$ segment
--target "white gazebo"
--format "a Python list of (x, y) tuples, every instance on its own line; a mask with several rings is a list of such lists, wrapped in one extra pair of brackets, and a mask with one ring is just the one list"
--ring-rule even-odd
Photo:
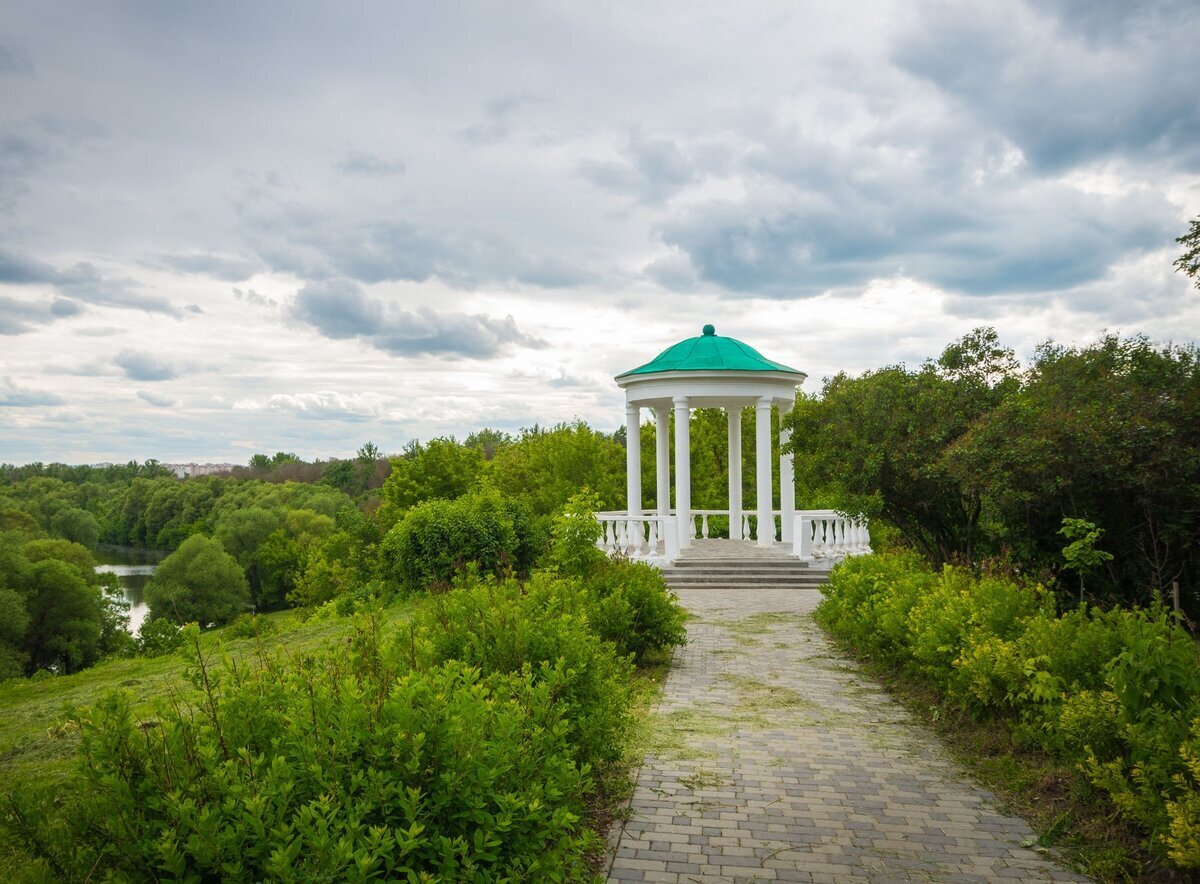
[[(597, 513), (603, 525), (602, 548), (669, 563), (698, 536), (708, 538), (708, 516), (728, 514), (730, 540), (748, 540), (752, 529), (759, 546), (774, 546), (777, 538), (806, 559), (824, 550), (826, 533), (849, 553), (851, 545), (865, 546), (865, 527), (827, 511), (807, 511), (808, 519), (797, 519), (792, 453), (780, 453), (780, 501), (774, 506), (771, 409), (778, 408), (781, 419), (793, 408), (797, 389), (807, 374), (768, 359), (741, 341), (716, 334), (713, 325), (704, 325), (701, 335), (676, 343), (645, 364), (615, 377), (616, 382), (626, 393), (627, 459), (627, 510), (623, 513)], [(694, 408), (723, 408), (728, 416), (728, 508), (724, 510), (694, 510), (691, 505), (690, 411)], [(651, 512), (643, 508), (640, 430), (642, 408), (654, 411), (656, 428), (656, 506)], [(742, 410), (754, 407), (756, 490), (754, 509), (744, 510), (742, 496)], [(675, 508), (671, 508), (670, 414), (675, 416)], [(784, 427), (779, 441), (786, 444), (791, 432)], [(817, 531), (812, 516), (821, 520)]]

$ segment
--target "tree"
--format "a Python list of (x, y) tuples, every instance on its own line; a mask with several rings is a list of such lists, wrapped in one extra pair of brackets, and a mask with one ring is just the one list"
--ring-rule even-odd
[(97, 584), (97, 577), (95, 572), (96, 562), (90, 550), (77, 543), (60, 539), (41, 539), (27, 542), (23, 548), (23, 554), (31, 564), (48, 560), (58, 560), (71, 566), (84, 582), (93, 585)]
[(1114, 559), (1112, 554), (1097, 548), (1096, 544), (1104, 532), (1093, 523), (1080, 518), (1063, 518), (1062, 526), (1058, 533), (1069, 543), (1062, 551), (1065, 567), (1076, 572), (1079, 579), (1080, 602), (1084, 602), (1085, 576), (1101, 565)]
[(357, 452), (357, 459), (364, 465), (373, 467), (374, 463), (382, 456), (380, 449), (372, 442), (368, 440)]
[(537, 515), (551, 515), (586, 486), (593, 490), (601, 507), (612, 508), (623, 506), (625, 485), (625, 448), (609, 435), (592, 429), (580, 420), (570, 424), (561, 424), (549, 430), (536, 428), (525, 431), (519, 441), (498, 450), (491, 464), (491, 478), (504, 496), (527, 501)]
[(1086, 519), (1104, 531), (1105, 545), (1115, 557), (1089, 577), (1089, 591), (1103, 600), (1145, 602), (1166, 591), (1173, 579), (1194, 587), (1200, 579), (1200, 353), (1190, 347), (1156, 346), (1143, 338), (1107, 337), (1085, 348), (1067, 348), (1049, 344), (1040, 348), (1022, 386), (978, 421), (947, 455), (947, 467), (962, 483), (978, 492), (986, 503), (985, 530), (1029, 568), (1052, 569), (1061, 563), (1060, 529), (1063, 518)]
[(490, 461), (499, 449), (513, 442), (513, 437), (507, 432), (489, 428), (483, 428), (468, 435), (463, 444), (467, 447), (478, 448), (483, 451), (484, 459)]
[(225, 512), (218, 520), (212, 537), (235, 559), (245, 574), (251, 598), (257, 608), (263, 604), (264, 586), (266, 569), (262, 560), (262, 549), (267, 540), (282, 524), (281, 514), (276, 510), (255, 506)]
[(28, 659), (27, 669), (31, 672), (37, 669), (50, 668), (69, 673), (94, 664), (100, 656), (103, 606), (99, 588), (86, 582), (72, 565), (56, 559), (47, 559), (32, 564), (27, 606), (29, 619), (24, 648)]
[(100, 525), (97, 519), (91, 513), (77, 507), (68, 507), (58, 511), (51, 519), (50, 527), (52, 532), (67, 540), (75, 542), (93, 550), (99, 542), (100, 532)]
[(173, 553), (161, 562), (146, 588), (145, 597), (152, 617), (163, 617), (179, 624), (196, 621), (202, 624), (223, 624), (244, 610), (249, 600), (249, 591), (244, 573), (235, 559), (226, 552), (219, 542), (198, 534), (190, 537)]
[(944, 459), (947, 450), (968, 432), (973, 423), (1011, 393), (1017, 382), (1011, 375), (1015, 362), (1010, 351), (1000, 348), (991, 329), (979, 329), (946, 348), (941, 358), (914, 371), (895, 365), (850, 378), (843, 373), (827, 381), (820, 397), (800, 396), (788, 420), (792, 428), (797, 482), (804, 495), (833, 501), (836, 508), (878, 516), (895, 525), (909, 542), (937, 562), (958, 555), (973, 556), (978, 539), (983, 503), (979, 489), (951, 470)]
[(1191, 277), (1196, 287), (1200, 288), (1200, 215), (1191, 222), (1189, 231), (1175, 240), (1184, 247), (1184, 251), (1174, 263), (1177, 270)]
[(481, 450), (460, 445), (452, 438), (435, 438), (425, 445), (415, 444), (408, 449), (403, 457), (393, 459), (391, 472), (384, 484), (381, 493), (383, 504), (380, 515), (385, 524), (392, 524), (409, 509), (422, 501), (435, 498), (454, 499), (467, 493), (478, 480), (484, 469), (484, 460)]

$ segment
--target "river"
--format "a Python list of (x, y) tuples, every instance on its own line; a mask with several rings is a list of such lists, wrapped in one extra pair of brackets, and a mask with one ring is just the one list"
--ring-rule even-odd
[(160, 561), (167, 555), (168, 551), (105, 544), (101, 544), (93, 554), (97, 561), (96, 571), (116, 574), (129, 606), (129, 633), (136, 635), (148, 613), (148, 608), (144, 600), (144, 588)]

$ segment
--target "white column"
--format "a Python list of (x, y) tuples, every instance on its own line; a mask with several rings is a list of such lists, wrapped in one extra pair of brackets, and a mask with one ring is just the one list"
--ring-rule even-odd
[(676, 506), (680, 550), (691, 546), (693, 532), (690, 495), (690, 411), (687, 397), (675, 397), (673, 401), (675, 417)]
[(792, 544), (794, 529), (795, 499), (795, 491), (793, 457), (791, 453), (782, 453), (783, 448), (791, 439), (791, 430), (784, 425), (784, 420), (792, 408), (792, 403), (784, 403), (779, 407), (781, 429), (780, 436), (780, 481), (781, 539), (783, 543)]
[(756, 404), (756, 465), (757, 493), (756, 497), (758, 546), (771, 546), (774, 542), (774, 536), (771, 437), (771, 409), (772, 401), (770, 397), (761, 397)]
[(656, 422), (656, 469), (657, 491), (657, 511), (660, 516), (669, 516), (670, 506), (670, 454), (669, 423), (670, 409), (666, 406), (655, 406), (654, 410)]
[(626, 412), (627, 416), (627, 511), (629, 515), (642, 515), (641, 476), (640, 409), (636, 404), (627, 404)]
[(729, 535), (731, 540), (743, 539), (741, 535), (742, 521), (742, 459), (741, 406), (728, 406), (727, 410), (728, 432), (728, 462), (729, 468), (728, 483)]

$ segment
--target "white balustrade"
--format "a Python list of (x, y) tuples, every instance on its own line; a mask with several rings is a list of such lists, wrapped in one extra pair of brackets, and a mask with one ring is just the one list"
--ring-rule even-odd
[(670, 516), (650, 515), (631, 515), (619, 512), (595, 513), (601, 528), (601, 535), (596, 544), (598, 548), (611, 555), (621, 555), (634, 559), (673, 561), (678, 555), (678, 542), (676, 533), (673, 528), (674, 518)]
[[(845, 557), (871, 553), (867, 521), (830, 510), (806, 510), (794, 514), (792, 554), (819, 567), (828, 568)], [(622, 512), (596, 513), (602, 531), (597, 546), (609, 554), (666, 564), (678, 557), (680, 540), (676, 521), (677, 513), (673, 511), (666, 516), (655, 513), (630, 514)], [(710, 516), (729, 517), (729, 510), (691, 510), (688, 515), (689, 528), (685, 534), (693, 539), (709, 539), (711, 534)], [(757, 513), (742, 513), (741, 518), (741, 538), (750, 539), (752, 526), (757, 537)], [(776, 510), (771, 520), (772, 539), (780, 536), (782, 514)]]
[(845, 515), (832, 510), (813, 510), (796, 512), (793, 536), (793, 554), (817, 566), (828, 568), (845, 557), (871, 553), (868, 528), (865, 520)]

